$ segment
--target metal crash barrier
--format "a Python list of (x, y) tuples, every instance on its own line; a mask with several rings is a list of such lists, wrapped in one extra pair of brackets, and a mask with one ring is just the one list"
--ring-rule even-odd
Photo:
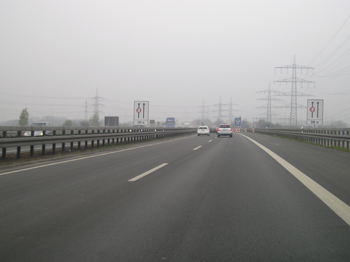
[[(54, 155), (56, 152), (56, 144), (61, 144), (61, 150), (63, 153), (66, 149), (66, 145), (69, 145), (69, 150), (73, 151), (75, 147), (79, 150), (83, 148), (87, 149), (89, 144), (91, 148), (97, 147), (114, 144), (123, 144), (143, 141), (151, 139), (156, 139), (178, 135), (195, 133), (197, 129), (193, 128), (127, 128), (105, 127), (22, 127), (0, 127), (0, 132), (1, 136), (0, 141), (0, 147), (2, 150), (2, 159), (6, 158), (8, 148), (16, 148), (17, 159), (21, 158), (21, 151), (22, 147), (29, 147), (29, 152), (30, 156), (34, 156), (34, 147), (41, 144), (42, 155), (45, 155), (47, 150), (47, 145), (52, 145), (51, 151)], [(43, 135), (41, 136), (34, 136), (34, 131), (42, 131)], [(23, 136), (25, 131), (30, 131), (31, 136)]]
[(350, 149), (350, 129), (346, 128), (337, 128), (329, 129), (313, 128), (311, 129), (255, 129), (255, 133), (260, 133), (269, 135), (273, 135), (295, 139), (300, 141), (304, 141), (310, 143), (323, 145), (323, 146), (344, 148), (348, 150)]

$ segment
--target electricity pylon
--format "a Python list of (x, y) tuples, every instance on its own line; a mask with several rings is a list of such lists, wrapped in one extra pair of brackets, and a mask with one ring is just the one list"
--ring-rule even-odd
[(95, 103), (91, 105), (94, 106), (94, 115), (97, 115), (98, 117), (99, 120), (99, 106), (102, 105), (103, 107), (103, 104), (99, 103), (99, 99), (103, 99), (103, 98), (98, 96), (98, 90), (96, 87), (96, 94), (94, 98), (93, 96), (94, 102)]
[(222, 104), (221, 102), (221, 98), (220, 96), (219, 104), (215, 104), (212, 106), (218, 106), (218, 110), (214, 110), (212, 111), (216, 111), (218, 112), (218, 116), (217, 120), (220, 121), (222, 121), (222, 116), (223, 118), (222, 111), (227, 111), (228, 110), (223, 110), (222, 107), (223, 106), (228, 105), (226, 104)]
[[(273, 90), (272, 91), (269, 83), (269, 87), (268, 90), (259, 91), (256, 93), (266, 93), (267, 91), (268, 97), (266, 98), (262, 98), (257, 100), (267, 100), (267, 107), (266, 122), (270, 122), (271, 124), (271, 101), (284, 101), (281, 99), (272, 98), (272, 93), (281, 95), (280, 94), (281, 92)], [(261, 106), (260, 108), (262, 108)]]
[(87, 100), (86, 98), (85, 105), (85, 121), (89, 120), (88, 119), (88, 105)]
[(297, 95), (298, 97), (297, 88), (297, 83), (306, 84), (315, 83), (312, 81), (306, 80), (299, 78), (297, 78), (297, 69), (300, 69), (300, 72), (305, 69), (306, 69), (308, 73), (308, 70), (312, 70), (312, 73), (314, 69), (315, 68), (298, 65), (296, 65), (295, 55), (294, 57), (294, 61), (292, 65), (289, 65), (280, 67), (276, 67), (275, 70), (278, 68), (283, 69), (287, 69), (287, 73), (289, 68), (293, 69), (292, 70), (292, 78), (274, 81), (274, 82), (285, 83), (292, 83), (291, 91), (290, 96), (291, 96), (290, 117), (290, 126), (297, 126), (297, 107), (298, 109), (297, 100)]

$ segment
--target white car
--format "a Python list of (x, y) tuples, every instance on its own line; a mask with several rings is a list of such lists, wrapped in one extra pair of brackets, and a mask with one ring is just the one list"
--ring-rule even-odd
[[(39, 122), (31, 124), (32, 127), (53, 127), (53, 124), (49, 122)], [(44, 132), (40, 130), (36, 130), (35, 132), (34, 130), (34, 136), (43, 136)], [(25, 131), (23, 135), (24, 136), (32, 136), (32, 131)], [(53, 131), (46, 131), (46, 135), (53, 135)]]
[(217, 131), (217, 136), (218, 138), (223, 135), (226, 135), (232, 137), (232, 129), (229, 124), (220, 124), (220, 125)]
[(203, 135), (208, 135), (209, 137), (210, 133), (210, 130), (208, 126), (199, 126), (197, 130), (197, 134), (198, 136)]

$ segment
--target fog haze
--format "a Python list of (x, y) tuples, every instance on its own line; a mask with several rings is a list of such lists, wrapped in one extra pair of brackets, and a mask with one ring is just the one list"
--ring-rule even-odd
[[(256, 109), (267, 104), (267, 100), (257, 100), (268, 96), (257, 92), (268, 89), (269, 85), (275, 90), (290, 92), (291, 85), (273, 83), (277, 80), (291, 78), (292, 70), (274, 70), (277, 66), (293, 65), (294, 56), (297, 64), (314, 68), (314, 74), (298, 71), (298, 77), (315, 82), (315, 85), (298, 86), (298, 92), (314, 95), (314, 99), (324, 99), (325, 106), (324, 113), (325, 121), (343, 121), (350, 124), (350, 109), (349, 105), (350, 91), (350, 1), (345, 0), (263, 1), (159, 1), (151, 0), (147, 1), (0, 1), (0, 122), (19, 118), (22, 108), (28, 108), (30, 117), (57, 116), (69, 119), (85, 119), (85, 102), (88, 106), (88, 118), (93, 114), (96, 92), (98, 92), (100, 120), (103, 116), (119, 116), (121, 122), (132, 121), (134, 100), (150, 101), (150, 119), (163, 122), (167, 116), (173, 116), (185, 123), (202, 117), (202, 106), (206, 108), (205, 115), (214, 121), (217, 117), (217, 105), (221, 99), (226, 110), (232, 98), (234, 117), (241, 116), (249, 122), (266, 117), (266, 109)], [(290, 109), (272, 109), (272, 119), (275, 123), (282, 118), (289, 118)], [(284, 102), (272, 102), (273, 106), (290, 105), (290, 97), (277, 97)], [(298, 109), (298, 123), (306, 120), (306, 108)], [(298, 104), (306, 106), (307, 97), (298, 97)], [(228, 121), (228, 113), (223, 110), (223, 119)]]

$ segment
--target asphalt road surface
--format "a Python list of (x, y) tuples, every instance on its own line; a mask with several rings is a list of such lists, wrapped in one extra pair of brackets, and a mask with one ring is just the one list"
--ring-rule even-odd
[(350, 154), (320, 147), (269, 136), (249, 133), (248, 135), (234, 134), (232, 138), (211, 136), (191, 136), (123, 146), (110, 150), (59, 158), (18, 166), (0, 168), (0, 261), (208, 261), (350, 261)]

